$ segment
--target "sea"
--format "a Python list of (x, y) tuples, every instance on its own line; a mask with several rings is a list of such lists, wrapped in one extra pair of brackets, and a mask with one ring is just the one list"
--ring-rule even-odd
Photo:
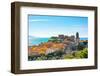
[[(38, 45), (41, 43), (47, 42), (49, 38), (31, 38), (33, 37), (29, 38), (28, 42), (29, 44), (28, 43), (29, 46)], [(88, 40), (88, 38), (80, 38), (80, 40)]]
[(88, 40), (88, 38), (80, 38), (80, 40)]
[(29, 41), (29, 46), (36, 45), (37, 45), (41, 43), (47, 42), (49, 38), (32, 38), (34, 39), (29, 39), (28, 43)]

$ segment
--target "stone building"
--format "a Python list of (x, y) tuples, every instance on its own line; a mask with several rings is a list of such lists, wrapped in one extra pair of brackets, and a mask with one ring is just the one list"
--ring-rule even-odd
[(58, 38), (63, 40), (65, 36), (63, 35), (59, 35)]

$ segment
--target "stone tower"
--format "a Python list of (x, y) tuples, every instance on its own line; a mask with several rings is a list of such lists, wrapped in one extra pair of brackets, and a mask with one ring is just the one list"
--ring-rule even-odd
[(79, 39), (80, 41), (79, 35), (78, 31), (77, 33), (76, 31), (76, 45), (79, 45)]

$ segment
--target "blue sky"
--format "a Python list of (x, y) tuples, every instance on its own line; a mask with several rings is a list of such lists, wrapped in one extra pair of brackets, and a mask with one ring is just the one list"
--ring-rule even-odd
[(70, 35), (68, 36), (72, 35), (75, 35), (77, 31), (78, 32), (79, 32), (80, 37), (88, 37), (88, 17), (84, 17), (70, 16), (50, 16), (36, 15), (29, 15), (28, 18), (29, 31), (29, 35), (31, 36), (40, 37), (45, 37), (58, 36), (59, 34)]

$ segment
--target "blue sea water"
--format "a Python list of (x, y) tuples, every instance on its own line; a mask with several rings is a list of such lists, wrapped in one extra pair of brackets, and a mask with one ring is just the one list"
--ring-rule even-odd
[[(29, 38), (29, 46), (36, 45), (37, 45), (41, 43), (47, 42), (49, 38)], [(88, 38), (80, 38), (80, 40), (88, 40)]]
[(88, 38), (80, 38), (80, 40), (88, 40)]
[(36, 38), (32, 39), (29, 39), (29, 46), (36, 45), (40, 44), (41, 43), (47, 42), (49, 38)]

